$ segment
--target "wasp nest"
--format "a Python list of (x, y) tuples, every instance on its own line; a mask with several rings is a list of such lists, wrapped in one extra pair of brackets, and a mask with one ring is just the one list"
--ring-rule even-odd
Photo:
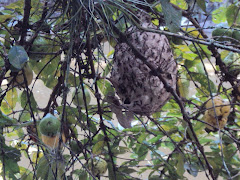
[[(160, 109), (169, 99), (171, 95), (164, 87), (164, 85), (158, 77), (151, 74), (150, 68), (140, 59), (136, 57), (131, 47), (126, 43), (118, 43), (115, 48), (113, 67), (111, 73), (111, 79), (113, 80), (116, 91), (122, 102), (122, 107), (131, 112), (142, 115), (150, 115)], [(159, 69), (162, 71), (162, 75), (169, 85), (174, 89), (176, 88), (176, 83), (177, 65), (175, 61), (167, 38), (165, 35), (156, 33), (143, 31), (134, 27), (127, 30), (127, 41), (131, 43), (138, 51), (144, 55), (148, 62), (155, 66), (155, 69)], [(141, 12), (137, 15), (140, 21), (140, 25), (144, 28), (149, 28), (156, 29), (156, 26), (152, 24), (151, 17), (143, 12)]]

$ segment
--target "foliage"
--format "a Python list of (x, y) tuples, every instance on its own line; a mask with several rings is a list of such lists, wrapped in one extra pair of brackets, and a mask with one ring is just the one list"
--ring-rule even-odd
[[(106, 160), (108, 171), (102, 177), (112, 180), (137, 179), (185, 179), (197, 177), (201, 174), (205, 175), (208, 179), (239, 179), (240, 160), (239, 156), (240, 110), (239, 66), (240, 38), (240, 25), (239, 4), (237, 0), (230, 1), (212, 0), (208, 4), (205, 0), (189, 1), (181, 0), (177, 1), (135, 0), (91, 0), (87, 1), (71, 0), (46, 1), (32, 0), (20, 0), (1, 8), (0, 17), (0, 158), (0, 172), (2, 177), (9, 179), (79, 179), (84, 180), (97, 179), (88, 164), (96, 157)], [(140, 28), (135, 12), (143, 10), (152, 16), (152, 21), (159, 29), (141, 29), (147, 31), (164, 34), (168, 37), (178, 66), (178, 75), (177, 92), (170, 88), (173, 96), (160, 111), (147, 117), (134, 114), (134, 120), (132, 128), (125, 129), (120, 126), (111, 110), (111, 103), (107, 98), (109, 94), (115, 94), (113, 85), (109, 76), (111, 69), (114, 50), (106, 51), (106, 46), (113, 48), (119, 42), (131, 43), (123, 35), (126, 29), (133, 26)], [(206, 111), (205, 103), (217, 96), (231, 105), (231, 110), (227, 124), (223, 129), (216, 128), (215, 132), (205, 131), (206, 123), (203, 116)], [(42, 140), (38, 122), (49, 113), (57, 117), (61, 124), (60, 132), (64, 137), (59, 135), (58, 146), (46, 146)], [(12, 83), (27, 63), (34, 73), (34, 79), (30, 86), (22, 86)], [(42, 86), (44, 96), (39, 97), (40, 86)], [(77, 99), (74, 92), (81, 92), (81, 98)], [(220, 32), (212, 37), (211, 32), (216, 29)], [(24, 85), (27, 85), (27, 78), (24, 74)]]

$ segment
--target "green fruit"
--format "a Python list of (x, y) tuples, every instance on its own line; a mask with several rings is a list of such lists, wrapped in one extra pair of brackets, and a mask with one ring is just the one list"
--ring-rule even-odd
[(230, 39), (232, 36), (232, 31), (228, 29), (216, 28), (218, 29), (213, 30), (212, 35), (213, 39), (219, 41), (226, 41), (230, 40)]
[(76, 154), (78, 154), (82, 152), (82, 150), (78, 145), (78, 144), (75, 140), (71, 140), (73, 141), (70, 141), (69, 146), (70, 144), (71, 151), (75, 153)]
[(36, 38), (30, 50), (29, 54), (29, 58), (32, 60), (38, 61), (42, 59), (47, 55), (44, 54), (40, 54), (43, 53), (49, 52), (49, 44), (48, 40), (44, 39), (46, 38), (39, 37), (37, 38)]
[(64, 162), (60, 160), (56, 159), (50, 159), (53, 157), (46, 157), (44, 156), (40, 158), (37, 167), (37, 171), (36, 173), (37, 179), (48, 180), (60, 180), (64, 179), (64, 168), (65, 170)]
[(240, 30), (238, 31), (239, 30), (234, 30), (232, 34), (232, 38), (238, 41), (239, 41), (238, 43), (240, 43), (240, 34)]
[(92, 172), (94, 176), (97, 176), (105, 174), (107, 170), (107, 162), (105, 160), (98, 157), (96, 157), (92, 159), (88, 162), (88, 167), (91, 172)]
[(42, 134), (46, 136), (52, 136), (50, 137), (56, 136), (56, 135), (60, 130), (61, 123), (60, 122), (56, 117), (49, 113), (40, 121), (39, 126), (39, 127), (41, 134)]
[[(77, 94), (75, 89), (73, 93), (73, 99), (74, 97), (73, 101), (73, 104), (77, 106), (79, 106), (83, 108), (85, 107), (83, 95), (82, 89), (81, 88), (77, 90)], [(91, 96), (89, 90), (88, 92), (87, 88), (84, 88), (84, 90), (86, 98), (86, 105), (89, 105), (91, 100)]]

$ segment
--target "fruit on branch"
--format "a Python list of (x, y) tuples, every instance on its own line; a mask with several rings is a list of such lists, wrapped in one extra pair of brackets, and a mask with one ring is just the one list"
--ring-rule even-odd
[[(83, 92), (81, 88), (79, 88), (75, 90), (74, 91), (72, 95), (73, 97), (73, 104), (77, 106), (81, 106), (79, 107), (84, 108), (85, 106), (83, 94)], [(89, 91), (84, 85), (84, 92), (86, 99), (86, 103), (87, 107), (89, 105), (91, 100), (91, 96)]]
[(206, 104), (206, 107), (207, 109), (204, 115), (203, 119), (208, 123), (214, 126), (215, 127), (210, 126), (206, 124), (206, 128), (213, 131), (217, 128), (219, 127), (221, 130), (226, 125), (230, 111), (231, 108), (229, 104), (228, 106), (227, 103), (223, 101), (220, 97), (217, 96), (212, 99), (209, 99)]
[[(11, 82), (13, 83), (13, 87), (14, 86), (25, 88), (26, 86), (24, 79), (24, 75), (26, 77), (27, 86), (29, 86), (31, 83), (33, 79), (33, 72), (31, 68), (30, 68), (28, 64), (26, 64), (23, 68), (23, 70), (19, 71), (15, 79), (13, 78), (15, 77), (12, 77), (8, 78), (8, 82), (10, 83)], [(23, 73), (24, 71), (24, 74)]]
[(231, 40), (232, 36), (232, 31), (230, 29), (216, 28), (216, 29), (212, 31), (212, 36), (214, 40), (221, 41), (227, 41)]
[[(203, 118), (205, 121), (206, 122), (212, 125), (212, 126), (211, 126), (207, 124), (206, 125), (206, 129), (210, 130), (211, 131), (217, 131), (218, 125), (219, 127), (219, 129), (223, 129), (225, 126), (227, 122), (228, 118), (229, 117), (218, 116), (214, 117), (210, 115), (208, 111), (206, 111)], [(212, 127), (213, 125), (215, 127)]]
[[(57, 148), (59, 145), (60, 137), (60, 133), (56, 134), (58, 135), (52, 136), (47, 136), (42, 134), (41, 136), (42, 140), (43, 143), (50, 148), (53, 149)], [(62, 143), (65, 143), (66, 142), (66, 138), (64, 134), (62, 134)]]
[(88, 167), (90, 171), (91, 171), (94, 176), (99, 176), (105, 174), (107, 170), (107, 162), (103, 159), (99, 157), (94, 157), (94, 158), (89, 160), (88, 163)]
[[(122, 102), (122, 107), (129, 111), (142, 115), (150, 115), (158, 110), (168, 101), (172, 94), (166, 90), (162, 81), (156, 76), (154, 76), (150, 68), (140, 59), (136, 56), (132, 48), (125, 42), (120, 42), (115, 46), (114, 61), (111, 73), (111, 79), (118, 95)], [(134, 26), (126, 31), (127, 38), (128, 37), (126, 41), (132, 44), (147, 60), (150, 63), (154, 66), (156, 70), (160, 72), (165, 81), (175, 90), (176, 88), (176, 83), (177, 65), (175, 61), (167, 38), (165, 35), (161, 34), (143, 31)], [(146, 28), (157, 28), (151, 21), (151, 16), (142, 11), (138, 11), (137, 16), (139, 18), (141, 27)]]
[[(53, 149), (57, 148), (59, 144), (60, 136), (60, 132), (61, 124), (59, 120), (54, 116), (52, 114), (48, 113), (40, 122), (39, 125), (39, 129), (41, 134), (42, 142), (47, 146)], [(62, 133), (61, 138), (62, 138), (62, 142), (64, 143), (66, 142), (66, 138), (64, 134), (65, 133)]]
[(60, 122), (56, 117), (49, 113), (40, 121), (39, 126), (41, 134), (45, 135), (46, 136), (52, 136), (50, 137), (56, 136), (58, 132), (60, 132), (61, 123)]

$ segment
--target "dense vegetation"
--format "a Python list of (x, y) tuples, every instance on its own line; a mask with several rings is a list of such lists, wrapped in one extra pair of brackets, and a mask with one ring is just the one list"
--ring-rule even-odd
[[(42, 179), (115, 179), (119, 180), (130, 179), (184, 179), (198, 177), (199, 173), (210, 179), (240, 179), (240, 159), (239, 155), (240, 145), (240, 122), (239, 118), (240, 84), (239, 79), (240, 25), (239, 4), (237, 0), (228, 1), (218, 0), (160, 0), (90, 0), (86, 1), (76, 0), (41, 1), (35, 0), (20, 0), (1, 8), (0, 14), (0, 131), (0, 174), (5, 179), (19, 179), (23, 180)], [(176, 88), (163, 85), (172, 96), (163, 107), (156, 112), (146, 115), (133, 114), (132, 127), (124, 128), (117, 123), (122, 121), (113, 109), (113, 97), (118, 98), (115, 87), (110, 77), (116, 44), (125, 43), (132, 47), (133, 52), (151, 71), (152, 75), (162, 80), (164, 73), (152, 66), (130, 41), (126, 32), (130, 28), (137, 28), (142, 32), (162, 34), (168, 38), (178, 69)], [(145, 28), (140, 25), (138, 14), (142, 10), (151, 16), (151, 21), (158, 28)], [(129, 110), (120, 105), (122, 116), (126, 117)], [(39, 91), (44, 91), (44, 97), (38, 101)]]

